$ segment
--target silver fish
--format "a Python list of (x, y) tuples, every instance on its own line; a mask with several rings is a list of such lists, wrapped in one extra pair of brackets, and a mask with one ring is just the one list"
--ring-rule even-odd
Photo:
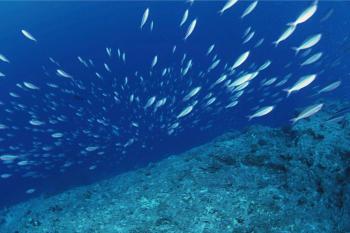
[(298, 121), (302, 119), (307, 118), (315, 114), (321, 110), (323, 106), (323, 104), (321, 103), (319, 104), (315, 104), (310, 106), (306, 108), (300, 113), (299, 112), (298, 116), (292, 119), (291, 120), (293, 124), (294, 124)]
[(30, 33), (27, 31), (23, 29), (21, 31), (24, 36), (30, 40), (37, 42), (36, 38), (34, 38), (34, 36)]
[(185, 40), (191, 35), (195, 28), (197, 23), (197, 19), (194, 19), (189, 26), (185, 35), (184, 40)]
[(140, 29), (142, 29), (145, 24), (146, 23), (149, 16), (149, 8), (146, 8), (146, 9), (143, 14), (140, 26)]

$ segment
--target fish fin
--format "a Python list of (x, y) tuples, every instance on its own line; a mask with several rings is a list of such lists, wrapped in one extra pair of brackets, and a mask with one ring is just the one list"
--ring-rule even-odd
[(286, 24), (288, 25), (286, 26), (294, 26), (295, 28), (296, 24), (295, 22), (291, 22)]

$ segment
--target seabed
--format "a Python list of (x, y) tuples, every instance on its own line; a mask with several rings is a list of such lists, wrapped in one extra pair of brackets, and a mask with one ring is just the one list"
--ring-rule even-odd
[(234, 132), (228, 133), (203, 146), (198, 147), (179, 155), (175, 155), (147, 167), (87, 186), (75, 188), (54, 196), (37, 198), (3, 210), (0, 215), (0, 233), (164, 233), (305, 233), (343, 233), (350, 232), (350, 114), (340, 121), (327, 121), (332, 114), (346, 104), (328, 103), (326, 109), (308, 119), (299, 121), (296, 125), (282, 128), (271, 128), (259, 126), (253, 126), (243, 132)]

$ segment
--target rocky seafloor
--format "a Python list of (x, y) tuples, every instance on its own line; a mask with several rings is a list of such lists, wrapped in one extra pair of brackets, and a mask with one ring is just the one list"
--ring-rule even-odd
[(203, 146), (198, 147), (179, 155), (173, 156), (145, 168), (123, 174), (111, 179), (87, 186), (76, 188), (51, 197), (34, 199), (3, 210), (0, 215), (0, 233), (152, 233), (164, 232), (204, 233), (346, 233), (350, 232), (350, 115), (339, 121), (326, 121), (339, 106), (333, 103), (328, 105), (325, 109), (309, 119), (300, 121), (296, 125), (277, 129), (259, 126), (253, 126), (243, 132), (228, 133)]

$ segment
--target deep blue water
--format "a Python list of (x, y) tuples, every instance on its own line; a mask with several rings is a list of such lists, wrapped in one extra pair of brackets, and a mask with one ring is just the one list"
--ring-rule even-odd
[[(349, 99), (349, 44), (350, 2), (319, 2), (317, 12), (306, 22), (298, 26), (292, 36), (275, 48), (272, 44), (286, 28), (286, 24), (294, 20), (312, 2), (308, 1), (282, 2), (261, 1), (253, 12), (244, 19), (239, 18), (250, 2), (241, 1), (221, 16), (217, 13), (225, 2), (209, 2), (195, 1), (192, 5), (187, 2), (160, 1), (142, 2), (0, 2), (0, 53), (6, 56), (11, 63), (0, 62), (0, 71), (7, 76), (0, 79), (0, 111), (0, 122), (8, 127), (0, 131), (0, 155), (12, 154), (20, 157), (10, 164), (0, 163), (0, 174), (12, 174), (8, 179), (0, 179), (0, 206), (6, 206), (39, 195), (53, 194), (73, 186), (87, 184), (123, 172), (141, 167), (172, 154), (181, 152), (206, 142), (227, 131), (243, 129), (253, 123), (276, 127), (288, 124), (290, 119), (295, 116), (297, 110), (324, 99)], [(239, 71), (253, 71), (249, 66), (254, 63), (259, 66), (267, 60), (272, 60), (271, 66), (260, 74), (248, 87), (252, 91), (239, 98), (239, 104), (231, 109), (224, 109), (220, 101), (227, 103), (227, 92), (218, 87), (208, 90), (209, 86), (217, 80), (223, 72), (225, 63), (232, 64), (238, 56), (247, 50), (251, 52), (247, 61), (239, 67)], [(202, 86), (200, 93), (194, 98), (202, 99), (211, 91), (216, 98), (215, 103), (180, 119), (180, 127), (170, 136), (161, 125), (175, 123), (177, 115), (188, 105), (181, 100), (195, 86)], [(296, 56), (291, 47), (297, 46), (309, 36), (318, 33), (322, 33), (322, 39), (310, 52), (324, 52), (320, 62), (300, 68), (300, 63), (308, 57)], [(311, 73), (318, 73), (318, 77), (311, 85), (287, 98), (282, 89), (291, 86), (299, 77)], [(246, 117), (263, 100), (261, 106), (272, 103), (279, 97), (283, 98), (270, 115), (248, 121)], [(285, 86), (261, 88), (261, 79), (276, 77), (281, 79), (289, 73), (293, 74)], [(157, 96), (157, 100), (166, 97), (168, 102), (154, 112), (143, 107), (151, 96)], [(321, 88), (337, 80), (342, 80), (341, 86), (332, 92), (312, 97)], [(213, 53), (221, 60), (219, 66), (204, 77), (198, 77), (199, 71), (206, 71), (212, 63)], [(250, 26), (256, 32), (251, 42), (242, 45), (244, 31)], [(187, 41), (183, 39), (189, 23), (195, 18), (199, 19), (195, 29)], [(24, 81), (35, 84), (40, 90), (23, 90), (15, 85)], [(193, 59), (193, 66), (186, 77), (181, 77), (179, 70), (184, 67), (189, 59)], [(150, 8), (150, 15), (144, 28), (140, 30), (141, 17), (146, 8)], [(56, 76), (55, 71), (59, 68), (72, 75), (74, 81)], [(78, 61), (77, 56), (93, 60), (94, 66), (86, 68)], [(34, 127), (28, 123), (34, 115), (46, 123), (41, 126)], [(180, 29), (179, 24), (186, 8), (190, 13), (187, 22)], [(21, 29), (28, 30), (38, 41), (29, 40), (21, 34)], [(126, 53), (126, 63), (121, 62), (117, 55), (117, 48)], [(156, 54), (159, 58), (151, 76), (149, 72), (152, 60)], [(140, 102), (131, 104), (129, 100), (132, 93), (140, 98)], [(115, 143), (125, 144), (131, 137), (137, 140), (126, 148)], [(164, 67), (172, 68), (167, 77), (162, 77), (161, 72)], [(210, 44), (216, 44), (212, 54), (209, 58), (206, 53)], [(55, 140), (50, 135), (55, 132), (63, 133), (63, 138)], [(89, 146), (99, 146), (96, 151), (87, 153), (83, 150)], [(49, 124), (49, 119), (58, 118), (64, 119), (56, 124)], [(118, 92), (120, 102), (116, 103), (113, 97), (114, 90)], [(333, 14), (326, 21), (320, 22), (331, 9)], [(255, 49), (254, 45), (263, 37), (264, 43)], [(46, 87), (47, 82), (57, 84), (59, 88)], [(106, 47), (112, 48), (112, 57), (107, 56)], [(30, 161), (22, 167), (16, 163), (23, 160)], [(107, 72), (103, 66), (106, 62), (113, 72)], [(33, 194), (26, 194), (26, 189), (37, 189)], [(181, 64), (183, 53), (187, 54), (186, 62)], [(10, 97), (9, 92), (19, 94), (19, 98)], [(50, 61), (49, 56), (59, 63), (59, 67)], [(150, 21), (154, 21), (154, 30), (150, 31)], [(51, 101), (55, 101), (55, 109), (49, 108)], [(94, 72), (100, 73), (104, 78), (98, 79)], [(105, 124), (98, 123), (95, 119), (103, 119)], [(113, 125), (118, 126), (118, 132), (113, 132)], [(42, 147), (50, 147), (50, 151), (43, 151)], [(176, 52), (172, 53), (173, 45), (177, 45)], [(131, 122), (137, 122), (139, 127), (132, 126)], [(85, 89), (77, 87), (78, 81)], [(77, 117), (78, 108), (83, 113)], [(129, 84), (124, 85), (126, 76)], [(90, 130), (86, 135), (82, 130)], [(61, 92), (68, 89), (71, 93)], [(291, 61), (291, 67), (285, 67)], [(73, 164), (65, 168), (66, 163)], [(93, 171), (90, 166), (97, 166)], [(27, 107), (22, 109), (18, 104)], [(234, 75), (230, 79), (239, 77)]]

